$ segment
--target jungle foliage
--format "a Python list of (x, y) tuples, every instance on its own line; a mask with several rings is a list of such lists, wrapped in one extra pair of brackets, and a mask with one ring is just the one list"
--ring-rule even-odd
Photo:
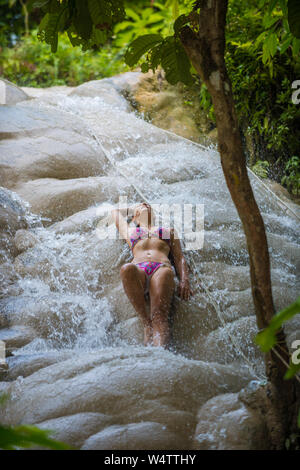
[[(7, 426), (0, 425), (0, 450), (15, 450), (26, 449), (34, 447), (56, 450), (69, 450), (73, 449), (69, 445), (51, 438), (53, 431), (41, 429), (36, 426), (29, 425)], [(0, 406), (4, 406), (9, 397), (5, 392), (0, 395)]]

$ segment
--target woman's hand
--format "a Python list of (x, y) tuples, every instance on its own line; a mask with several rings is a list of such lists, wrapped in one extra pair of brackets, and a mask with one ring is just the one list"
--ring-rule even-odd
[(180, 280), (178, 287), (178, 295), (184, 300), (189, 300), (190, 296), (195, 294), (191, 291), (189, 284), (189, 280), (187, 279), (185, 280)]

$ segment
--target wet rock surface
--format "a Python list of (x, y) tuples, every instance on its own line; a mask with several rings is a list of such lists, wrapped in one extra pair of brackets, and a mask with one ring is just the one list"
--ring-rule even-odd
[[(0, 108), (1, 131), (0, 158), (2, 188), (0, 192), (1, 253), (0, 338), (6, 345), (8, 370), (1, 372), (0, 389), (9, 393), (9, 400), (0, 411), (0, 421), (9, 424), (28, 423), (55, 430), (57, 438), (83, 449), (266, 449), (269, 445), (260, 416), (239, 399), (238, 392), (253, 379), (264, 379), (264, 367), (261, 354), (252, 341), (257, 331), (251, 292), (249, 264), (244, 233), (226, 186), (217, 152), (200, 147), (168, 134), (144, 121), (133, 112), (123, 96), (137, 84), (138, 74), (126, 74), (110, 79), (88, 83), (74, 89), (56, 87), (48, 90), (27, 90), (31, 99)], [(101, 224), (109, 207), (118, 202), (119, 196), (127, 196), (129, 203), (140, 202), (138, 188), (153, 206), (161, 204), (181, 209), (186, 204), (204, 206), (204, 243), (200, 249), (187, 249), (188, 237), (181, 240), (185, 255), (190, 267), (192, 258), (199, 273), (191, 272), (191, 282), (195, 295), (186, 303), (175, 294), (169, 318), (172, 331), (172, 343), (169, 351), (161, 348), (143, 347), (143, 327), (123, 289), (119, 273), (121, 266), (132, 259), (131, 251), (112, 226), (108, 227), (106, 239)], [(272, 282), (275, 306), (279, 310), (294, 301), (299, 291), (298, 267), (299, 259), (298, 221), (280, 207), (272, 195), (249, 174), (266, 226), (271, 259)], [(286, 326), (288, 345), (300, 337), (299, 317)], [(180, 229), (181, 212), (174, 212), (174, 221)]]

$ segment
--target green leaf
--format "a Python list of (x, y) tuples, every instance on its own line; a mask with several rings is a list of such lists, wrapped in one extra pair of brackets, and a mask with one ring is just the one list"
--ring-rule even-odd
[(105, 2), (104, 0), (88, 0), (88, 7), (90, 14), (90, 16), (94, 24), (101, 24), (106, 23), (111, 24), (111, 13), (109, 9), (109, 2)]
[(292, 304), (275, 315), (272, 319), (268, 327), (262, 331), (258, 333), (254, 340), (256, 344), (260, 346), (263, 352), (268, 352), (276, 343), (276, 332), (281, 328), (282, 324), (290, 319), (300, 312), (300, 297), (298, 297), (296, 301)]
[(271, 329), (265, 329), (257, 334), (254, 340), (256, 344), (258, 344), (263, 352), (268, 352), (276, 343), (276, 336), (273, 330)]
[(180, 31), (181, 28), (189, 22), (189, 18), (188, 16), (183, 14), (178, 17), (174, 23), (173, 27), (174, 29), (175, 35), (178, 35)]
[(45, 30), (45, 41), (49, 44), (51, 45), (51, 50), (52, 52), (56, 52), (57, 48), (58, 38), (58, 23), (60, 15), (57, 13), (52, 13), (54, 14), (49, 14), (49, 18)]
[(151, 67), (153, 71), (155, 71), (161, 61), (161, 51), (162, 43), (160, 43), (152, 49), (151, 54)]
[(293, 55), (295, 58), (298, 57), (300, 49), (300, 39), (294, 38), (293, 39), (292, 45), (293, 49)]
[(289, 34), (287, 38), (282, 44), (280, 47), (280, 54), (283, 54), (288, 48), (292, 43), (292, 39), (293, 39), (291, 34)]
[(295, 364), (291, 363), (288, 370), (287, 371), (284, 376), (284, 379), (290, 379), (294, 377), (300, 370), (300, 362), (299, 364)]
[(278, 2), (278, 0), (272, 0), (269, 6), (268, 13), (271, 13), (274, 9)]
[(159, 34), (148, 34), (139, 37), (129, 44), (128, 48), (125, 54), (125, 60), (126, 64), (132, 67), (137, 64), (140, 58), (147, 52), (160, 42), (162, 42), (162, 36)]
[(165, 39), (162, 46), (161, 51), (161, 64), (166, 74), (166, 78), (169, 83), (174, 85), (180, 81), (186, 85), (190, 85), (194, 82), (190, 71), (190, 63), (184, 49), (179, 40), (177, 40), (174, 36), (170, 36)]
[(50, 0), (45, 0), (43, 1), (37, 1), (33, 3), (32, 7), (35, 8), (41, 8), (45, 6), (49, 3)]
[(274, 33), (270, 33), (267, 39), (268, 46), (270, 53), (271, 56), (273, 56), (275, 55), (277, 50), (278, 40), (277, 35)]
[(278, 20), (278, 18), (276, 17), (269, 16), (265, 16), (263, 20), (263, 26), (267, 29), (268, 29), (275, 24)]
[(92, 21), (88, 8), (86, 3), (81, 0), (76, 0), (76, 4), (75, 2), (76, 7), (75, 14), (73, 17), (73, 22), (78, 35), (87, 40), (91, 37), (93, 24)]
[(299, 39), (300, 39), (300, 4), (299, 0), (288, 0), (288, 21), (290, 30), (295, 37)]
[(42, 19), (40, 23), (38, 32), (38, 36), (42, 34), (42, 30), (43, 32), (46, 28), (48, 23), (49, 17), (50, 16), (48, 12)]
[(142, 64), (141, 65), (141, 71), (144, 73), (148, 72), (149, 68), (149, 64), (147, 62)]
[(129, 8), (127, 8), (126, 11), (126, 15), (134, 20), (134, 21), (139, 22), (140, 19), (138, 14), (133, 10)]
[(57, 0), (50, 0), (48, 9), (49, 13), (54, 13), (54, 14), (59, 12), (60, 8), (62, 7), (61, 3)]
[(34, 426), (26, 425), (22, 425), (15, 427), (8, 427), (0, 426), (0, 449), (11, 450), (19, 448), (29, 448), (35, 445), (57, 450), (64, 450), (71, 449), (71, 447), (61, 442), (54, 440), (49, 437), (50, 430), (42, 430)]

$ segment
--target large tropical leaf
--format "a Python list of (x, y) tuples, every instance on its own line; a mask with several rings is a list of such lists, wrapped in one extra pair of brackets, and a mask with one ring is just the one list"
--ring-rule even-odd
[(71, 449), (71, 447), (61, 442), (52, 439), (48, 436), (51, 431), (40, 429), (34, 426), (26, 425), (22, 425), (14, 427), (5, 427), (0, 424), (0, 449), (9, 450), (14, 450), (20, 448), (29, 448), (33, 446), (40, 446), (52, 449), (59, 450), (64, 450)]
[(174, 84), (180, 81), (187, 85), (191, 85), (193, 83), (193, 79), (190, 72), (190, 63), (184, 49), (179, 40), (178, 40), (173, 36), (169, 36), (171, 37), (166, 38), (162, 46), (160, 51), (161, 55), (161, 64), (166, 74), (166, 78), (169, 83)]
[(148, 34), (139, 37), (132, 42), (129, 46), (125, 54), (125, 63), (131, 67), (137, 64), (141, 57), (159, 43), (163, 40), (161, 34)]
[(268, 327), (263, 330), (256, 335), (255, 341), (261, 348), (263, 352), (268, 352), (276, 343), (276, 332), (281, 328), (282, 324), (290, 319), (300, 312), (300, 297), (298, 297), (295, 302), (275, 315), (272, 319)]
[(86, 4), (85, 4), (80, 0), (76, 0), (76, 7), (75, 14), (73, 18), (74, 25), (79, 35), (80, 36), (84, 39), (89, 39), (91, 35), (93, 25), (89, 10)]

